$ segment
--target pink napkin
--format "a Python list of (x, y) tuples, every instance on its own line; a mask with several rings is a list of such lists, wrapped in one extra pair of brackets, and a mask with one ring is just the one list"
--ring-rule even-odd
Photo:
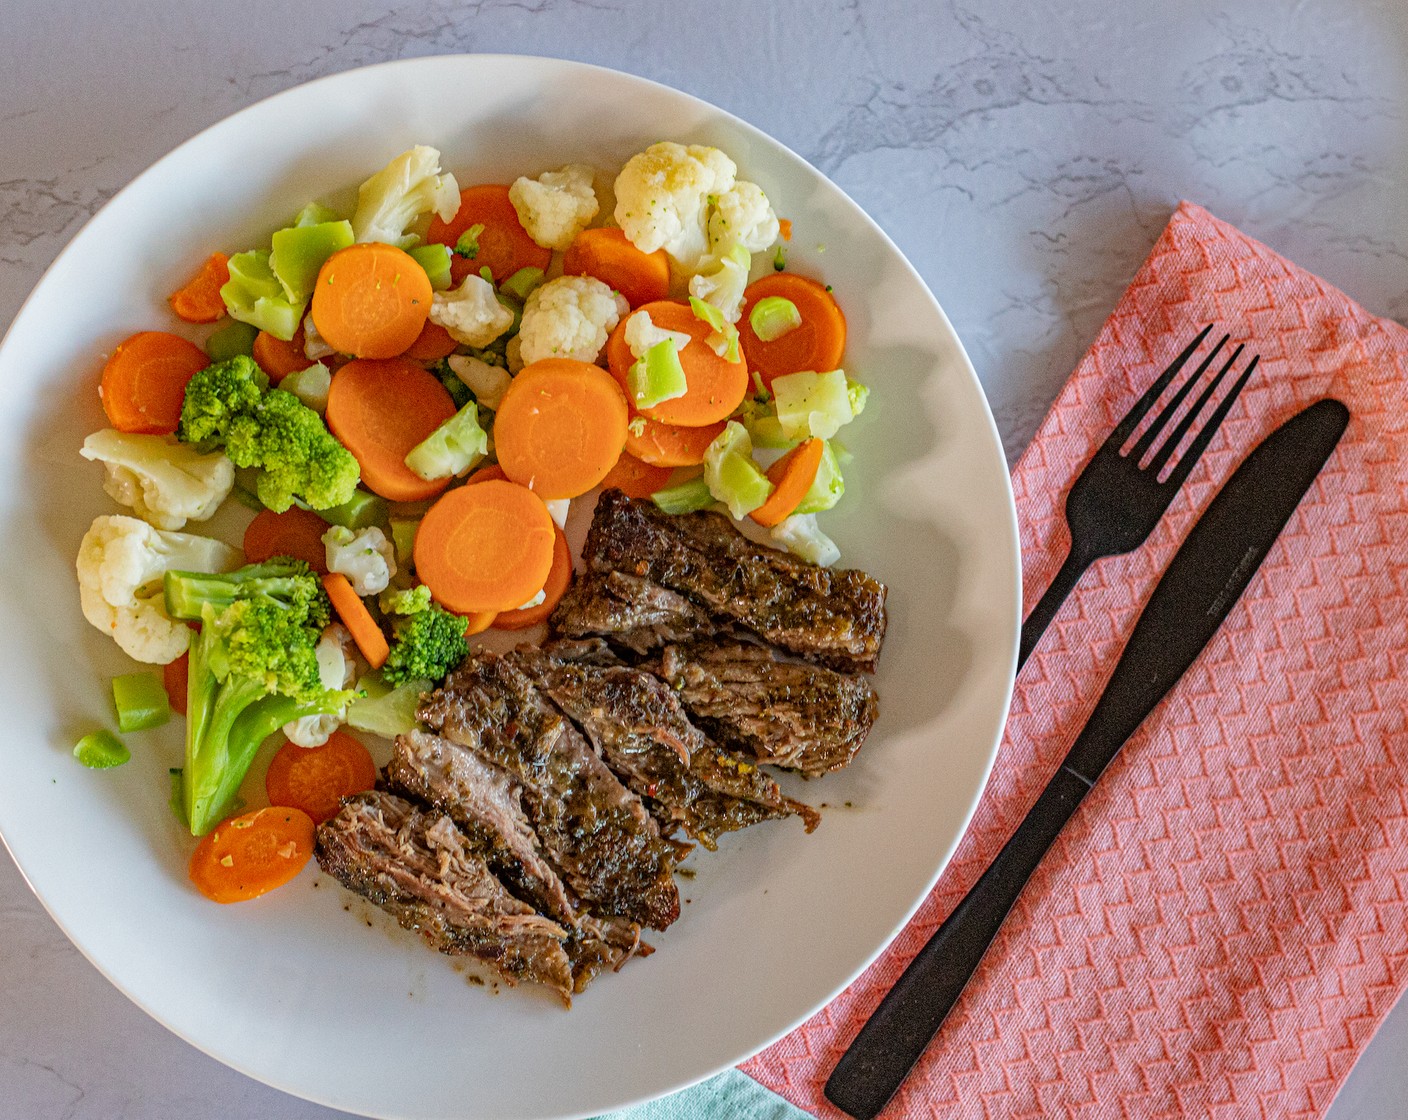
[(1035, 799), (1089, 713), (1146, 596), (1196, 518), (1250, 447), (1304, 404), (1332, 394), (1353, 412), (1347, 434), (1219, 633), (1096, 785), (1030, 882), (967, 990), (886, 1117), (1319, 1117), (1408, 980), (1408, 330), (1367, 313), (1336, 290), (1196, 206), (1182, 204), (1060, 396), (1012, 477), (1022, 535), (1026, 609), (1046, 587), (1067, 551), (1063, 492), (1121, 415), (1202, 325), (1213, 321), (1262, 358), (1240, 401), (1149, 541), (1133, 554), (1100, 561), (1081, 582), (1019, 676), (1006, 734), (985, 796), (951, 864), (908, 928), (834, 1004), (743, 1067), (757, 1080), (819, 1116), (841, 1116), (821, 1095), (831, 1067), (904, 966), (981, 873)]

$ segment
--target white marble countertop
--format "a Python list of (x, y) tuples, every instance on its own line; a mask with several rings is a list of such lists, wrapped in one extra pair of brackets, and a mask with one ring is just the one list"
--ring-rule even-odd
[[(0, 44), (0, 327), (6, 326), (48, 263), (95, 209), (146, 166), (203, 127), (266, 95), (317, 76), (387, 59), (459, 51), (521, 52), (579, 59), (645, 75), (715, 102), (775, 136), (826, 171), (891, 234), (944, 304), (980, 373), (1010, 458), (1015, 458), (1181, 197), (1195, 200), (1339, 287), (1373, 311), (1408, 323), (1408, 11), (1401, 0), (965, 0), (847, 0), (654, 5), (643, 0), (428, 0), (391, 6), (381, 0), (173, 4), (151, 0), (7, 0)], [(67, 1120), (184, 1118), (302, 1120), (339, 1115), (252, 1082), (191, 1048), (132, 1006), (65, 940), (4, 854), (0, 860), (0, 1119)], [(1408, 1116), (1408, 1006), (1400, 1006), (1372, 1044), (1329, 1114), (1336, 1120)]]

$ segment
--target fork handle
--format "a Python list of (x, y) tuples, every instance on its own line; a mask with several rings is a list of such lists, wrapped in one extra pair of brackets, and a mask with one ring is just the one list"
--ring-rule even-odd
[(964, 898), (915, 957), (852, 1042), (827, 1081), (824, 1095), (834, 1104), (857, 1120), (871, 1120), (882, 1111), (930, 1042), (969, 981), (1030, 876), (1090, 788), (1084, 779), (1063, 767), (1054, 776), (1006, 845)]
[(1047, 589), (1022, 625), (1017, 664), (1017, 671), (1021, 669), (1033, 649), (1069, 594), (1083, 574), (1098, 556), (1088, 554), (1073, 547)]

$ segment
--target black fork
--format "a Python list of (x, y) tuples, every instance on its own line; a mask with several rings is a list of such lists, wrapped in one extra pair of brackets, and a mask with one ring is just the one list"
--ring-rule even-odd
[(1073, 483), (1064, 503), (1072, 543), (1066, 560), (1022, 626), (1017, 667), (1021, 667), (1077, 582), (1094, 560), (1131, 551), (1146, 540), (1222, 423), (1259, 361), (1255, 354), (1217, 405), (1165, 479), (1158, 477), (1243, 352), (1244, 344), (1237, 345), (1167, 437), (1155, 447), (1165, 427), (1221, 353), (1230, 336), (1225, 333), (1127, 452), (1124, 447), (1155, 404), (1211, 332), (1211, 323), (1194, 338), (1124, 416)]

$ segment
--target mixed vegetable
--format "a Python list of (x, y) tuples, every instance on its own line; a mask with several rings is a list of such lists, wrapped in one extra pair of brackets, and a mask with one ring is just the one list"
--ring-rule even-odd
[[(340, 798), (374, 785), (372, 755), (343, 726), (387, 737), (414, 727), (416, 701), (464, 659), (472, 636), (490, 627), (518, 631), (544, 622), (570, 584), (573, 562), (563, 529), (571, 502), (613, 485), (675, 514), (714, 507), (811, 561), (830, 565), (839, 554), (815, 520), (841, 498), (847, 454), (834, 437), (865, 407), (866, 390), (841, 369), (847, 323), (827, 284), (785, 270), (790, 227), (721, 150), (661, 142), (630, 158), (614, 179), (615, 211), (600, 213), (594, 168), (574, 164), (509, 184), (461, 187), (429, 146), (409, 149), (363, 183), (350, 215), (311, 202), (261, 247), (210, 256), (168, 302), (183, 322), (215, 325), (203, 347), (167, 331), (145, 330), (124, 341), (105, 362), (98, 391), (110, 426), (87, 437), (80, 454), (104, 465), (106, 492), (130, 513), (98, 516), (81, 542), (77, 565), (83, 614), (135, 660), (164, 668), (123, 674), (112, 682), (118, 729), (127, 734), (165, 723), (172, 708), (186, 717), (185, 759), (172, 770), (173, 809), (199, 842), (191, 859), (191, 880), (217, 902), (250, 899), (290, 879), (311, 855), (313, 827), (336, 812)], [(266, 769), (268, 808), (237, 816), (239, 791), (262, 744), (280, 728), (287, 740)], [(191, 530), (233, 499), (254, 509), (240, 548)], [(131, 753), (110, 729), (84, 736), (74, 753), (88, 767), (120, 766)]]

